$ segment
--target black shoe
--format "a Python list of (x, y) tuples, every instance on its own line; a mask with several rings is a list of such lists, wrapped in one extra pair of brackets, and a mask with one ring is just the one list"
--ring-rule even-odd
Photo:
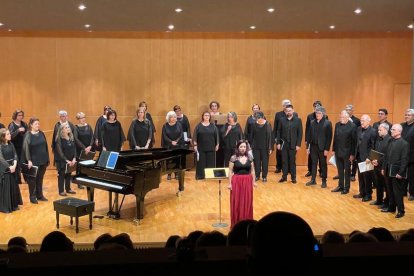
[(395, 213), (395, 209), (385, 208), (387, 209), (382, 209), (381, 212), (386, 212)]
[(297, 182), (297, 180), (296, 179), (292, 179), (291, 183), (292, 182), (294, 184), (298, 183)]
[(304, 185), (309, 186), (316, 185), (317, 184), (316, 181), (312, 180), (309, 181)]
[(282, 183), (288, 181), (286, 180), (288, 179), (283, 177), (277, 182)]
[(349, 190), (342, 190), (341, 193), (342, 195), (350, 193), (349, 192)]
[(275, 173), (281, 173), (282, 170), (281, 169), (277, 169), (276, 168)]
[(58, 194), (61, 196), (67, 196), (67, 194), (63, 192)]
[(38, 203), (37, 199), (30, 199), (30, 202), (33, 204), (38, 204)]
[(412, 195), (411, 194), (408, 198), (408, 201), (414, 201), (414, 196)]
[(257, 181), (261, 178), (256, 176), (255, 179), (255, 181)]
[(370, 196), (365, 196), (364, 198), (363, 196), (362, 202), (372, 201), (370, 200), (372, 200), (372, 197)]
[(394, 217), (397, 218), (402, 218), (405, 214), (406, 213), (398, 212), (396, 216)]
[(81, 185), (78, 184), (78, 189), (85, 189), (85, 186)]
[(312, 175), (311, 172), (307, 172), (305, 175), (305, 177), (310, 177)]
[(48, 199), (43, 196), (43, 197), (38, 198), (38, 201), (48, 201)]
[(370, 205), (382, 205), (383, 203), (382, 202), (378, 202), (377, 200), (370, 202)]
[(340, 187), (338, 186), (334, 189), (330, 191), (333, 192), (340, 192), (344, 190)]
[(76, 194), (76, 192), (72, 190), (68, 190), (67, 192), (66, 190), (66, 193), (71, 194)]
[(267, 178), (263, 178), (262, 181), (263, 182), (267, 182)]
[(381, 205), (376, 206), (380, 209), (388, 209), (389, 207), (389, 205), (385, 204)]
[(356, 180), (355, 176), (351, 176), (350, 178), (350, 182), (351, 180), (352, 182), (356, 181)]
[(356, 199), (361, 198), (362, 198), (364, 197), (360, 194), (355, 194), (357, 195), (353, 195), (353, 198), (358, 198)]
[(324, 181), (322, 181), (321, 188), (326, 188), (327, 187), (327, 183), (326, 180)]
[(333, 177), (333, 180), (335, 180), (339, 179), (339, 175), (337, 175)]

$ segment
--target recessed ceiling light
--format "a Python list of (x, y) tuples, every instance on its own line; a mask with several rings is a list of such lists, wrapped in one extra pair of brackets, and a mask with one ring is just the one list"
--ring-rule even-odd
[(336, 26), (332, 25), (328, 27), (331, 29), (335, 29), (335, 27)]
[(82, 11), (86, 9), (87, 8), (84, 4), (80, 4), (78, 7), (78, 9)]
[(250, 29), (254, 30), (255, 28), (256, 30), (256, 26), (252, 25), (251, 27), (250, 25)]
[(356, 14), (359, 14), (363, 11), (359, 8), (358, 8), (354, 10), (355, 15)]
[(414, 28), (414, 24), (411, 24), (407, 26), (408, 28), (413, 29)]
[(90, 28), (92, 26), (89, 24), (85, 24), (84, 27), (86, 28)]
[(169, 30), (173, 30), (174, 29), (174, 25), (170, 24), (168, 27)]
[(317, 30), (314, 31), (315, 35), (316, 34), (320, 32)]
[(276, 10), (273, 8), (269, 8), (266, 10), (270, 13), (272, 13)]
[(3, 26), (4, 24), (0, 22), (0, 26)]
[(12, 32), (12, 29), (8, 29), (8, 32)]
[(180, 8), (176, 8), (175, 11), (177, 13), (181, 13), (183, 10)]

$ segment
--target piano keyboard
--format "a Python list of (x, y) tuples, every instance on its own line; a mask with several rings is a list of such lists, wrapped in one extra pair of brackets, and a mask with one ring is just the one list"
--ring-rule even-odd
[(94, 179), (81, 177), (76, 177), (77, 182), (78, 181), (82, 181), (88, 183), (94, 184), (106, 187), (117, 190), (122, 191), (123, 189), (123, 187), (119, 185), (109, 184), (111, 183), (99, 181)]

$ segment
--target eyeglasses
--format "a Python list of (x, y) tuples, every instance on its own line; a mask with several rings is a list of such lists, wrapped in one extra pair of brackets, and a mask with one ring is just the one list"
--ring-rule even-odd
[(379, 112), (378, 115), (385, 115), (385, 113), (381, 112)]
[(81, 120), (79, 119), (85, 119), (87, 117), (81, 117), (77, 119)]
[(395, 129), (391, 128), (391, 131), (397, 131), (397, 129)]

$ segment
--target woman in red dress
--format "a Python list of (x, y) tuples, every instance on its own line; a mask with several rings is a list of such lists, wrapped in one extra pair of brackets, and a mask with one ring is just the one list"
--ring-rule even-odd
[(253, 219), (253, 187), (256, 187), (255, 178), (255, 174), (253, 162), (253, 157), (249, 155), (250, 149), (248, 142), (244, 140), (240, 140), (237, 144), (237, 147), (234, 154), (231, 158), (229, 164), (229, 185), (228, 187), (231, 191), (230, 196), (231, 229), (239, 220)]

